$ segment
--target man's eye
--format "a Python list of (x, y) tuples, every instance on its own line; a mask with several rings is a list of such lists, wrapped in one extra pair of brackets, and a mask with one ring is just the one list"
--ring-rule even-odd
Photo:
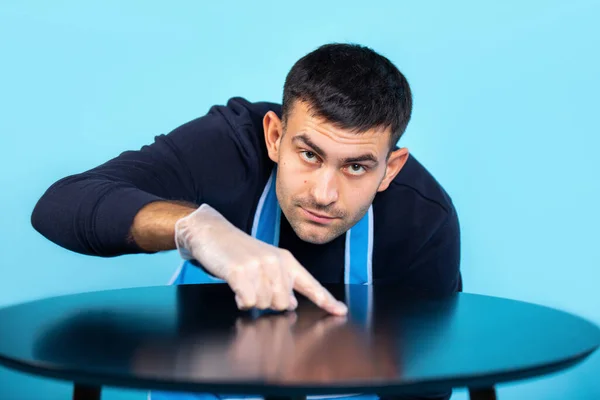
[(316, 154), (310, 151), (302, 151), (301, 153), (303, 158), (307, 161), (309, 162), (313, 162), (317, 160)]
[(365, 173), (366, 172), (366, 168), (363, 166), (359, 164), (353, 164), (349, 166), (349, 171), (351, 175), (361, 175)]

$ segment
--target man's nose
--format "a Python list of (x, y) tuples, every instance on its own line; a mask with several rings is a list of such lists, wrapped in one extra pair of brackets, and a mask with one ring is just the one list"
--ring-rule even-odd
[(312, 190), (312, 195), (316, 203), (321, 206), (327, 206), (337, 201), (339, 196), (338, 189), (337, 176), (336, 171), (326, 168), (321, 168), (316, 174)]

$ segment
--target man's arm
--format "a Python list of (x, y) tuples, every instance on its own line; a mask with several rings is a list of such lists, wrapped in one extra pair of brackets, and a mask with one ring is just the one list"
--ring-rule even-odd
[(36, 230), (51, 241), (69, 250), (83, 254), (109, 257), (125, 254), (151, 252), (174, 248), (173, 238), (174, 220), (189, 213), (203, 203), (213, 204), (218, 208), (224, 196), (233, 196), (244, 187), (241, 181), (249, 163), (256, 164), (255, 153), (236, 134), (223, 114), (242, 113), (233, 109), (235, 104), (228, 107), (220, 107), (204, 116), (180, 126), (168, 134), (156, 136), (154, 142), (135, 151), (128, 151), (90, 170), (61, 179), (52, 185), (38, 201), (31, 216), (31, 223)]
[(131, 230), (131, 238), (140, 248), (147, 252), (156, 252), (175, 249), (176, 245), (174, 240), (175, 230), (175, 223), (180, 219), (192, 213), (197, 208), (189, 206), (166, 202), (154, 202), (143, 207), (136, 215), (133, 222)]
[(258, 240), (239, 227), (247, 224), (254, 197), (262, 188), (260, 180), (266, 169), (261, 155), (264, 151), (257, 136), (256, 128), (240, 104), (233, 101), (226, 107), (219, 107), (206, 116), (186, 124), (167, 135), (158, 136), (154, 143), (137, 151), (126, 152), (102, 165), (84, 173), (65, 178), (53, 185), (38, 202), (32, 215), (32, 225), (50, 240), (70, 250), (86, 254), (112, 256), (130, 253), (151, 252), (178, 248), (183, 258), (198, 261), (207, 272), (226, 281), (234, 292), (236, 302), (241, 309), (256, 307), (260, 309), (293, 310), (297, 305), (294, 290), (304, 295), (321, 308), (333, 314), (342, 315), (347, 313), (347, 307), (328, 292), (288, 251)]

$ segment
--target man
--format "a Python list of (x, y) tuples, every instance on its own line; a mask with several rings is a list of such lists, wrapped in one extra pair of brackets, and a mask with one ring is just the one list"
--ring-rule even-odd
[(412, 107), (411, 90), (404, 76), (388, 59), (363, 46), (333, 43), (319, 48), (297, 61), (286, 78), (282, 105), (232, 98), (224, 106), (213, 106), (206, 115), (186, 123), (137, 151), (128, 151), (91, 170), (58, 181), (41, 197), (32, 214), (32, 226), (48, 239), (72, 251), (105, 257), (177, 249), (186, 261), (173, 283), (202, 282), (213, 279), (226, 281), (232, 289), (239, 308), (292, 310), (298, 305), (293, 291), (303, 294), (329, 313), (343, 315), (348, 309), (323, 288), (322, 283), (392, 283), (405, 292), (430, 295), (446, 295), (461, 289), (459, 266), (460, 240), (457, 214), (448, 194), (406, 148), (396, 146), (410, 119)]

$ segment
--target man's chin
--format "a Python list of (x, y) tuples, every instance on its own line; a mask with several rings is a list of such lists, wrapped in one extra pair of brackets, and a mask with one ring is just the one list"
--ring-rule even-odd
[(299, 238), (304, 241), (312, 244), (321, 245), (325, 244), (333, 240), (332, 238), (326, 237), (319, 237), (312, 235), (298, 235)]
[(309, 243), (319, 245), (328, 243), (341, 236), (335, 232), (332, 232), (331, 230), (320, 227), (310, 226), (301, 226), (297, 228), (299, 229), (294, 228), (296, 235), (302, 240)]

